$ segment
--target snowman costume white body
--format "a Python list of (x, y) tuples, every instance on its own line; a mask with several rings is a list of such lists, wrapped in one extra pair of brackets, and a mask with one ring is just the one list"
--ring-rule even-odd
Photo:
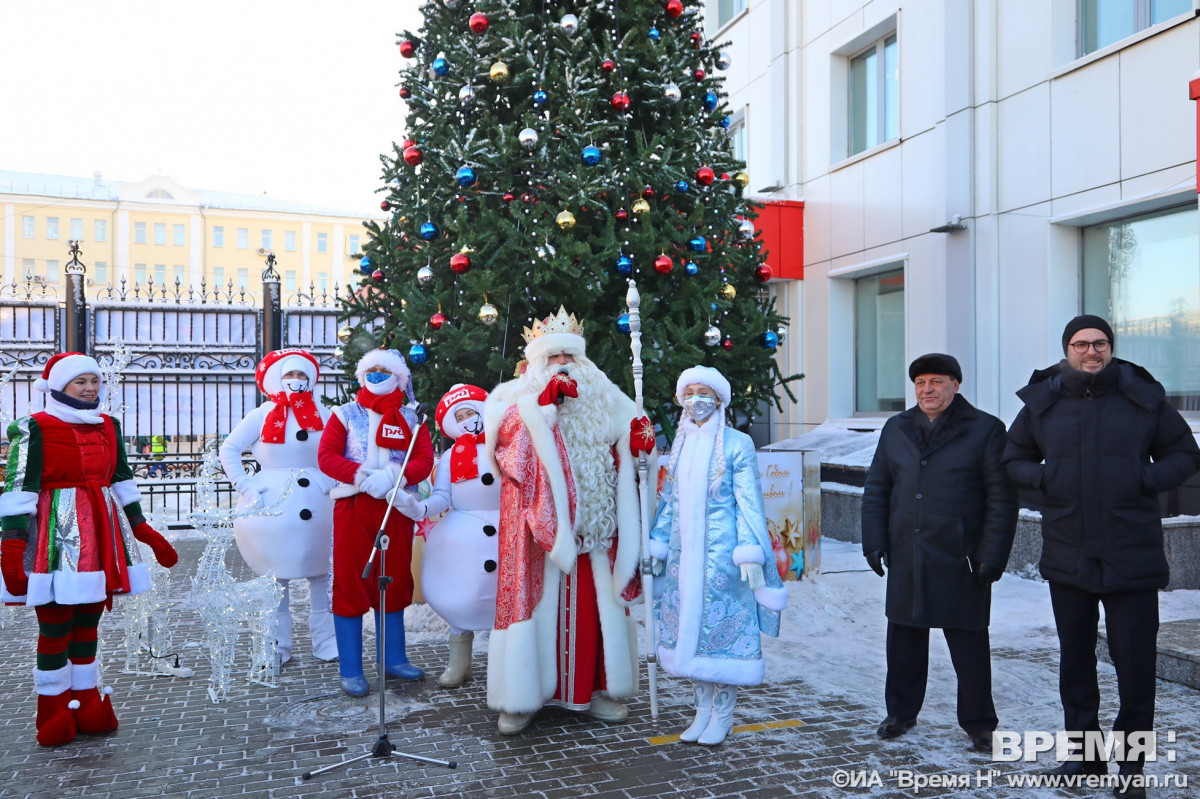
[[(260, 576), (272, 572), (284, 590), (278, 612), (277, 638), (282, 663), (290, 659), (292, 648), (292, 622), (290, 610), (289, 580), (308, 579), (310, 597), (309, 629), (314, 656), (323, 661), (338, 658), (330, 608), (333, 511), (334, 502), (327, 493), (337, 484), (317, 469), (317, 454), (322, 431), (305, 431), (294, 413), (288, 413), (281, 444), (262, 441), (263, 426), (276, 403), (269, 400), (247, 414), (222, 443), (219, 452), (223, 468), (240, 495), (236, 510), (242, 514), (261, 507), (271, 513), (245, 515), (234, 520), (235, 541), (245, 562)], [(288, 355), (277, 361), (261, 384), (268, 395), (280, 389), (278, 374), (307, 366), (310, 387), (316, 384), (316, 367), (297, 355)], [(247, 475), (242, 465), (242, 455), (248, 448), (261, 468), (256, 474)], [(331, 413), (316, 400), (313, 404), (325, 424)], [(290, 482), (291, 490), (281, 501), (281, 496)]]

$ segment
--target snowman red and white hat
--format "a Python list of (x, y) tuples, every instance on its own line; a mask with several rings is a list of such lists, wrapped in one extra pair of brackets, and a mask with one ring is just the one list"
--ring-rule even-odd
[(307, 375), (309, 382), (309, 393), (315, 388), (319, 375), (319, 366), (317, 360), (311, 353), (299, 348), (289, 348), (269, 352), (262, 360), (256, 370), (257, 385), (263, 394), (269, 396), (283, 392), (282, 375), (295, 370), (303, 371)]
[(364, 385), (366, 372), (374, 367), (381, 366), (386, 369), (397, 378), (397, 384), (405, 393), (408, 400), (413, 402), (411, 375), (403, 355), (396, 349), (377, 348), (366, 352), (356, 366), (356, 379), (360, 385)]
[(41, 377), (34, 382), (34, 388), (42, 392), (61, 391), (73, 380), (81, 375), (94, 374), (103, 380), (103, 375), (99, 364), (95, 359), (82, 353), (74, 352), (67, 352), (54, 355), (47, 361)]
[(461, 408), (470, 408), (482, 417), (484, 404), (488, 394), (484, 389), (474, 385), (460, 383), (453, 386), (438, 402), (435, 411), (435, 422), (444, 435), (455, 440), (466, 432), (456, 417), (456, 412)]
[(731, 400), (731, 389), (729, 381), (715, 368), (698, 365), (683, 371), (678, 378), (676, 388), (676, 400), (682, 406), (685, 391), (688, 386), (698, 384), (706, 386), (713, 390), (720, 402), (722, 408), (727, 408)]

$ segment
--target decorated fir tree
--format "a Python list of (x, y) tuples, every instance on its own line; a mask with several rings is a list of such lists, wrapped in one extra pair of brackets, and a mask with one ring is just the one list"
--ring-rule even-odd
[(654, 420), (669, 424), (676, 377), (684, 369), (699, 363), (719, 367), (734, 387), (735, 422), (746, 423), (794, 379), (780, 374), (773, 353), (785, 329), (763, 285), (772, 275), (754, 235), (754, 212), (742, 195), (749, 179), (732, 153), (720, 72), (729, 58), (703, 39), (699, 0), (428, 0), (420, 33), (400, 33), (400, 95), (409, 105), (406, 138), (384, 157), (386, 225), (373, 224), (362, 262), (363, 286), (346, 305), (347, 315), (362, 321), (343, 331), (348, 362), (361, 347), (385, 344), (407, 353), (420, 398), (430, 402), (457, 381), (489, 388), (511, 377), (522, 356), (522, 330), (564, 306), (584, 323), (590, 358), (632, 395), (631, 355), (625, 301), (629, 278), (635, 279), (642, 298), (646, 407)]

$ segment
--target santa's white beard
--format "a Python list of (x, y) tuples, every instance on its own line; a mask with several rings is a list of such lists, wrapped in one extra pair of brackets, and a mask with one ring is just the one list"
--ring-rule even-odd
[(544, 360), (531, 363), (522, 377), (523, 387), (530, 392), (540, 393), (552, 375), (565, 369), (578, 385), (579, 397), (566, 399), (558, 408), (558, 421), (568, 455), (577, 493), (575, 524), (576, 541), (581, 554), (611, 542), (615, 528), (616, 510), (616, 470), (608, 434), (608, 407), (605, 395), (616, 387), (593, 363), (582, 356), (576, 356), (575, 362), (567, 365), (550, 364)]

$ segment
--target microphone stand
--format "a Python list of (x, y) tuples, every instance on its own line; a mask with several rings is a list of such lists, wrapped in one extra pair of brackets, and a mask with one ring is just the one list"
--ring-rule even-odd
[[(385, 714), (386, 692), (386, 623), (380, 622), (377, 646), (379, 651), (377, 667), (379, 682), (379, 737), (368, 753), (302, 774), (302, 779), (307, 780), (317, 775), (369, 758), (386, 758), (394, 755), (453, 769), (457, 767), (456, 761), (446, 761), (399, 751), (388, 737)], [(386, 575), (386, 558), (390, 540), (386, 532), (386, 526), (391, 513), (396, 492), (404, 490), (404, 473), (411, 457), (419, 430), (426, 423), (427, 415), (421, 408), (418, 424), (414, 427), (404, 460), (393, 488), (386, 496), (387, 504), (382, 521), (377, 533), (371, 555), (362, 573), (362, 580), (369, 579), (377, 554), (379, 558), (378, 584), (380, 613), (386, 613), (386, 589), (393, 578)]]

